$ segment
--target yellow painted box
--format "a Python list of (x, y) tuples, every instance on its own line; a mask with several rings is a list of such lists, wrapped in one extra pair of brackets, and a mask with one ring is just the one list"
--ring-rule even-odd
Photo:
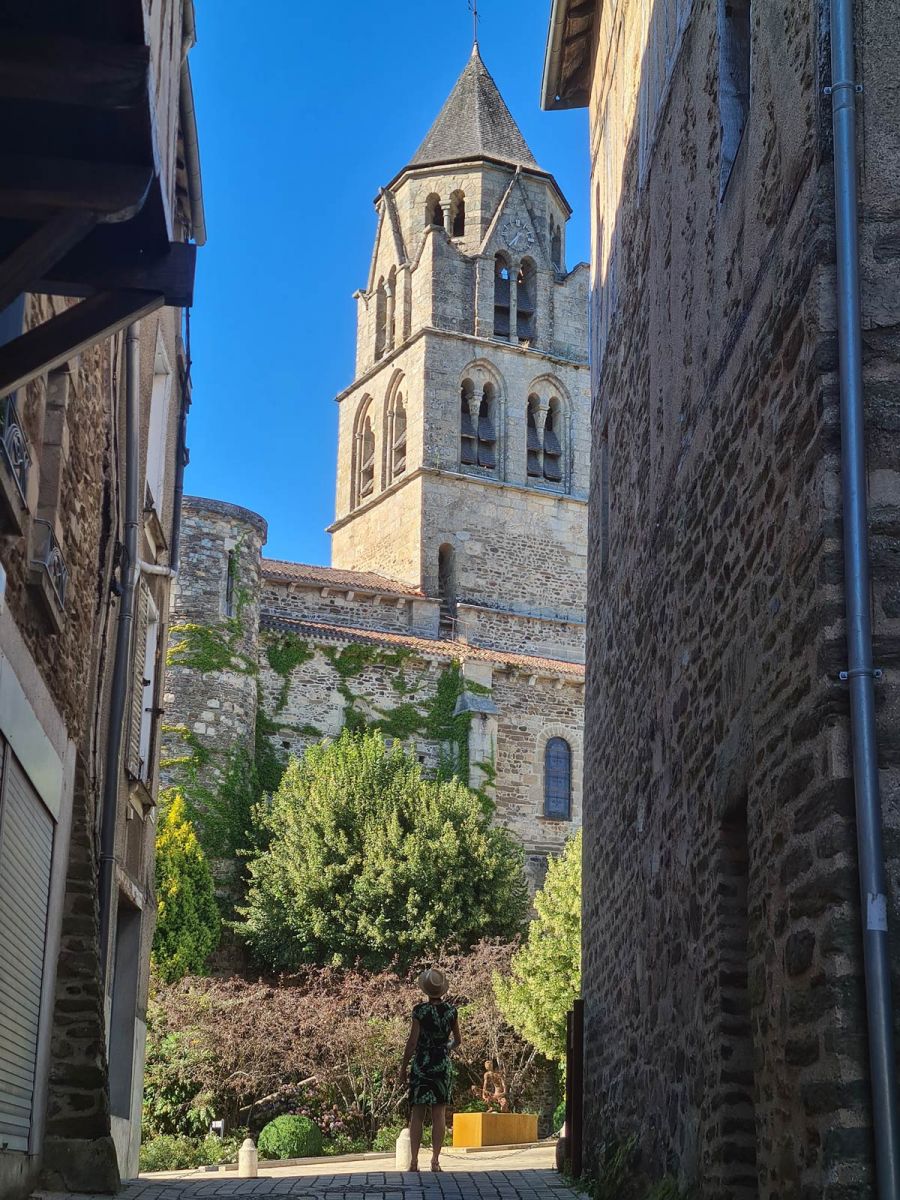
[(537, 1114), (473, 1112), (469, 1113), (456, 1113), (453, 1118), (453, 1146), (464, 1148), (522, 1144), (537, 1141), (538, 1119)]

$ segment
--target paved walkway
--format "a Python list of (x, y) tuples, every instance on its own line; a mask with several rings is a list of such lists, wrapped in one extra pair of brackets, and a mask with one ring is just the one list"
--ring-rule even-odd
[[(216, 1197), (256, 1197), (279, 1196), (302, 1197), (312, 1200), (576, 1200), (577, 1194), (567, 1187), (552, 1166), (553, 1147), (465, 1155), (446, 1148), (441, 1157), (443, 1171), (436, 1175), (424, 1169), (419, 1176), (395, 1171), (392, 1158), (360, 1160), (335, 1164), (335, 1171), (323, 1173), (323, 1164), (275, 1168), (261, 1167), (258, 1179), (239, 1180), (235, 1173), (194, 1172), (164, 1176), (145, 1176), (129, 1184), (116, 1200), (212, 1200)], [(77, 1197), (62, 1193), (36, 1192), (35, 1200), (93, 1200), (83, 1195)]]

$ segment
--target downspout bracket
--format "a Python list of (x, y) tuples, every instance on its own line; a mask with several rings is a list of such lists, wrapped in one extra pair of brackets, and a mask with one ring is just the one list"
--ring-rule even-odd
[(883, 670), (879, 668), (867, 668), (863, 667), (846, 670), (839, 671), (839, 678), (841, 682), (848, 682), (850, 679), (858, 677), (869, 677), (878, 682), (882, 681), (884, 676)]

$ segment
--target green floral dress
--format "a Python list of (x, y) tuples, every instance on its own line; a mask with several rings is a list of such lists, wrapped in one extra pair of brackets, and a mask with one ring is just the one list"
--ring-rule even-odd
[(449, 1104), (451, 1097), (452, 1071), (449, 1050), (453, 1024), (457, 1016), (457, 1009), (444, 1001), (428, 1001), (414, 1006), (412, 1017), (419, 1022), (420, 1034), (410, 1071), (409, 1105), (422, 1105)]

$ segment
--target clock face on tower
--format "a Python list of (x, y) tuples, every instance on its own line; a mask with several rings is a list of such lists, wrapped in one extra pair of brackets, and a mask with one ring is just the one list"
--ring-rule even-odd
[(526, 252), (531, 249), (535, 241), (534, 233), (525, 221), (520, 218), (509, 218), (503, 226), (501, 231), (506, 245), (509, 249), (518, 252)]

